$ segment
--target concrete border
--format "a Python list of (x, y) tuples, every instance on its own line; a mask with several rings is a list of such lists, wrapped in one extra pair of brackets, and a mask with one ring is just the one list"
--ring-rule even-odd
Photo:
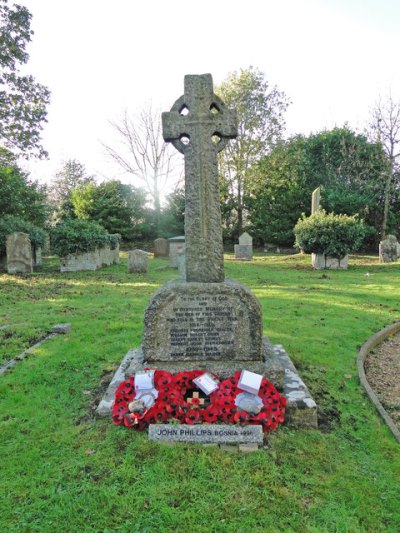
[(367, 393), (370, 399), (398, 442), (400, 443), (400, 432), (390, 416), (383, 407), (379, 399), (369, 384), (366, 377), (365, 372), (364, 365), (366, 357), (371, 350), (379, 344), (380, 344), (390, 336), (400, 332), (400, 322), (397, 322), (386, 327), (368, 339), (361, 348), (357, 360), (357, 367), (360, 381)]
[(38, 348), (47, 341), (52, 339), (60, 335), (66, 334), (71, 331), (71, 323), (60, 323), (53, 326), (51, 330), (44, 338), (25, 350), (14, 358), (1, 365), (0, 366), (0, 376), (3, 375), (17, 364), (18, 362), (23, 360), (30, 355), (34, 350)]

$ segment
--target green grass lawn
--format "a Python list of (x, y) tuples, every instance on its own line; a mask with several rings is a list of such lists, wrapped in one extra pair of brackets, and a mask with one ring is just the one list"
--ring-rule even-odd
[(353, 257), (348, 271), (312, 271), (309, 256), (257, 255), (252, 263), (238, 263), (228, 254), (225, 259), (226, 274), (250, 287), (262, 304), (264, 332), (273, 342), (283, 344), (319, 404), (321, 424), (319, 430), (294, 430), (283, 426), (268, 438), (268, 448), (249, 455), (225, 452), (215, 448), (185, 445), (167, 446), (147, 441), (147, 435), (113, 425), (110, 419), (94, 419), (93, 410), (101, 395), (101, 387), (129, 349), (140, 345), (144, 310), (152, 293), (163, 283), (176, 277), (176, 271), (165, 267), (164, 260), (150, 260), (149, 274), (127, 275), (126, 255), (120, 264), (92, 273), (59, 274), (55, 259), (47, 259), (41, 271), (28, 278), (0, 274), (0, 324), (9, 326), (0, 330), (0, 362), (10, 359), (41, 337), (56, 323), (71, 322), (72, 332), (48, 342), (0, 379), (0, 531), (43, 532), (63, 531), (130, 532), (143, 531), (214, 532), (398, 532), (400, 528), (400, 449), (393, 436), (378, 417), (358, 381), (356, 367), (358, 349), (368, 337), (385, 326), (400, 319), (400, 264), (380, 265), (374, 257)]

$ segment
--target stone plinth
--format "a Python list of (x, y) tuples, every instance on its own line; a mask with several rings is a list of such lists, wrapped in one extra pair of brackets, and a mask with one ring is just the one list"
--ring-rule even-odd
[(128, 252), (128, 273), (146, 273), (148, 269), (148, 253), (142, 250), (137, 249)]
[(244, 260), (251, 261), (253, 258), (253, 249), (252, 245), (244, 244), (235, 244), (234, 247), (234, 251), (235, 259), (240, 260)]
[(152, 364), (156, 362), (201, 361), (262, 361), (262, 342), (261, 307), (258, 301), (247, 288), (234, 281), (228, 281), (221, 283), (204, 283), (176, 281), (168, 284), (154, 294), (145, 313), (143, 347), (145, 360)]
[(16, 232), (7, 236), (6, 246), (7, 256), (7, 270), (9, 274), (21, 273), (24, 274), (30, 274), (33, 272), (32, 251), (29, 235), (21, 232)]
[(169, 247), (168, 240), (163, 238), (159, 238), (154, 240), (154, 257), (168, 257), (169, 253)]
[(348, 267), (349, 256), (347, 255), (341, 259), (323, 254), (312, 254), (312, 265), (314, 269), (347, 269)]
[(178, 266), (178, 255), (185, 252), (185, 236), (179, 236), (168, 239), (169, 245), (169, 252), (170, 266), (177, 268)]

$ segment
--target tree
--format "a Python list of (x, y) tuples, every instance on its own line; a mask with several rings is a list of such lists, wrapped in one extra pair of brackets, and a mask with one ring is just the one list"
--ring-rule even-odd
[(381, 143), (389, 159), (389, 164), (384, 175), (383, 202), (383, 217), (381, 229), (381, 238), (383, 239), (387, 236), (390, 214), (390, 208), (393, 204), (395, 200), (395, 189), (399, 190), (400, 182), (400, 167), (399, 163), (400, 149), (400, 102), (395, 102), (390, 94), (386, 101), (379, 100), (372, 109), (370, 127), (370, 136), (377, 142)]
[(48, 190), (48, 198), (53, 210), (53, 221), (57, 221), (61, 219), (75, 216), (71, 204), (71, 192), (77, 187), (83, 187), (95, 181), (94, 177), (88, 174), (84, 165), (75, 159), (72, 159), (65, 162), (61, 170), (57, 172)]
[(249, 210), (253, 234), (259, 241), (288, 245), (294, 243), (293, 227), (302, 213), (309, 215), (311, 208), (311, 193), (317, 187), (322, 185), (322, 194), (321, 203), (326, 210), (349, 215), (357, 214), (366, 221), (370, 228), (380, 228), (382, 216), (382, 177), (386, 170), (388, 162), (380, 144), (369, 142), (365, 136), (354, 132), (346, 127), (321, 132), (307, 137), (298, 135), (278, 145), (254, 167), (255, 185), (251, 195), (246, 198), (246, 205)]
[(30, 27), (31, 15), (26, 7), (18, 5), (8, 6), (7, 0), (0, 0), (0, 63), (1, 67), (0, 76), (0, 139), (4, 146), (20, 153), (27, 157), (31, 155), (42, 157), (47, 155), (40, 143), (41, 132), (47, 115), (46, 106), (49, 102), (50, 93), (46, 87), (36, 82), (31, 75), (20, 75), (19, 70), (20, 66), (26, 64), (29, 58), (26, 48), (31, 39), (33, 32)]
[(151, 104), (138, 114), (130, 118), (126, 110), (119, 122), (109, 122), (117, 133), (120, 143), (118, 147), (104, 146), (109, 156), (126, 172), (142, 181), (153, 202), (155, 214), (155, 225), (158, 229), (161, 209), (161, 202), (160, 197), (168, 180), (174, 171), (174, 162), (176, 154), (167, 143), (163, 142), (161, 123), (161, 112), (153, 112)]
[(185, 197), (185, 192), (183, 188), (177, 188), (176, 190), (167, 196), (167, 204), (162, 211), (160, 221), (159, 236), (167, 238), (173, 236), (184, 234)]
[(227, 78), (215, 91), (222, 99), (226, 105), (234, 107), (237, 111), (238, 117), (238, 139), (229, 142), (226, 148), (219, 154), (219, 164), (221, 179), (222, 200), (227, 208), (222, 207), (222, 213), (227, 223), (226, 215), (231, 216), (234, 210), (237, 219), (233, 222), (233, 232), (237, 235), (242, 232), (245, 208), (244, 199), (251, 189), (252, 168), (281, 138), (285, 127), (284, 114), (289, 104), (286, 95), (275, 86), (271, 87), (264, 74), (251, 66), (249, 69), (231, 73)]
[(18, 217), (38, 226), (43, 227), (48, 215), (48, 210), (45, 187), (29, 180), (27, 175), (18, 167), (15, 156), (8, 149), (0, 148), (0, 217), (2, 218), (7, 215)]
[(94, 221), (101, 225), (111, 233), (119, 233), (125, 241), (130, 241), (146, 236), (151, 231), (148, 227), (148, 214), (145, 206), (146, 196), (143, 189), (137, 189), (130, 185), (124, 184), (117, 180), (113, 180), (97, 185), (92, 182), (79, 186), (72, 190), (71, 197), (71, 205), (75, 216), (79, 219)]

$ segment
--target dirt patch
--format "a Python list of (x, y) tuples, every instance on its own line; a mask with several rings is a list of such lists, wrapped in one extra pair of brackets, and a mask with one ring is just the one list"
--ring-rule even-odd
[(368, 354), (364, 366), (367, 379), (370, 385), (378, 397), (382, 405), (400, 431), (400, 382), (399, 378), (400, 374), (400, 332), (385, 341)]

